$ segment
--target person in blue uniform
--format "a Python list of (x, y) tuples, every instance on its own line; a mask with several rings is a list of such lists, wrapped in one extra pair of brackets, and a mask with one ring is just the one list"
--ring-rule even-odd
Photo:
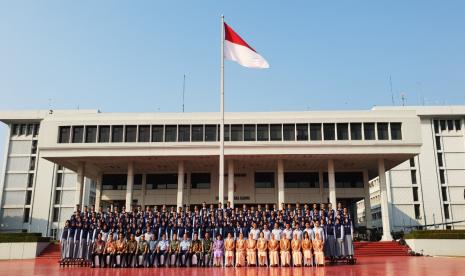
[(333, 261), (336, 255), (335, 256), (336, 248), (335, 227), (331, 218), (328, 218), (328, 223), (324, 226), (326, 239), (324, 246), (325, 250), (325, 256), (330, 258), (331, 261)]
[(349, 258), (353, 258), (354, 253), (353, 244), (353, 226), (351, 221), (347, 215), (344, 220), (343, 226), (344, 230), (344, 248), (345, 256)]
[(335, 223), (334, 227), (336, 243), (336, 246), (335, 255), (337, 258), (341, 258), (345, 255), (344, 250), (344, 228), (342, 224), (340, 223), (340, 219), (338, 218), (337, 217)]

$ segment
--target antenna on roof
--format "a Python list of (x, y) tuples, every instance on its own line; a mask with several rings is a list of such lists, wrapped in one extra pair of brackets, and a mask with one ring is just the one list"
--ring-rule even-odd
[(184, 73), (183, 78), (183, 87), (182, 102), (182, 111), (184, 114), (185, 108), (185, 86), (186, 76)]
[(52, 103), (52, 99), (50, 98), (48, 98), (48, 104), (49, 114), (53, 114)]
[(406, 99), (406, 95), (403, 93), (401, 94), (402, 106), (405, 106)]
[(395, 105), (394, 98), (394, 96), (392, 86), (392, 78), (390, 74), (389, 79), (390, 89), (391, 97), (392, 105)]
[(423, 96), (422, 82), (418, 81), (415, 83), (418, 85), (419, 91), (419, 100), (420, 102), (418, 103), (424, 106), (425, 104), (425, 98)]

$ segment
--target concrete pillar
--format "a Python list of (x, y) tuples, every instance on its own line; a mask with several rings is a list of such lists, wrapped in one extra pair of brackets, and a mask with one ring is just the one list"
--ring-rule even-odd
[(102, 185), (102, 174), (99, 174), (96, 181), (96, 192), (95, 207), (97, 211), (101, 205), (101, 201)]
[(128, 164), (127, 175), (127, 185), (126, 196), (126, 200), (125, 204), (126, 212), (130, 212), (132, 209), (133, 192), (134, 176), (134, 164), (131, 160)]
[(363, 171), (364, 191), (364, 199), (365, 217), (366, 227), (371, 229), (372, 225), (371, 204), (370, 192), (369, 187), (369, 180), (368, 171), (366, 170)]
[(233, 160), (229, 160), (228, 163), (228, 201), (230, 202), (231, 206), (231, 208), (234, 208), (234, 162)]
[(329, 198), (330, 204), (331, 202), (333, 206), (337, 206), (336, 190), (335, 179), (335, 174), (334, 161), (333, 159), (329, 159), (328, 162), (328, 174), (329, 194)]
[(320, 202), (325, 202), (324, 197), (324, 192), (323, 194), (324, 190), (324, 184), (323, 177), (324, 179), (324, 174), (322, 169), (319, 169), (319, 188)]
[(191, 178), (191, 172), (188, 172), (185, 174), (187, 178), (186, 181), (185, 180), (187, 186), (185, 190), (186, 192), (183, 197), (183, 200), (184, 204), (190, 207), (191, 197), (190, 199), (191, 193), (191, 185), (192, 187)]
[(382, 240), (385, 241), (391, 241), (392, 237), (390, 231), (391, 230), (389, 216), (389, 210), (388, 203), (387, 190), (385, 170), (385, 164), (384, 159), (378, 159), (378, 170), (379, 178), (381, 206), (383, 233)]
[(140, 203), (143, 210), (145, 211), (145, 205), (146, 189), (146, 174), (144, 174), (146, 173), (142, 174), (142, 179), (141, 196), (141, 203)]
[(85, 177), (84, 178), (85, 170), (85, 164), (84, 162), (80, 162), (78, 166), (77, 173), (76, 189), (75, 198), (75, 205), (77, 208), (78, 204), (81, 209), (82, 211), (82, 203)]
[(177, 195), (177, 210), (178, 208), (183, 206), (183, 198), (184, 180), (184, 160), (183, 162), (182, 160), (178, 162), (178, 176)]
[(279, 159), (277, 165), (277, 169), (278, 189), (278, 207), (281, 211), (282, 207), (282, 203), (285, 203), (285, 198), (284, 179), (284, 165), (283, 160)]

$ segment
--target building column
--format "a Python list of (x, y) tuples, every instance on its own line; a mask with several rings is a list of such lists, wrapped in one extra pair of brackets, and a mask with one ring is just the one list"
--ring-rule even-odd
[(133, 192), (134, 174), (134, 165), (133, 161), (130, 161), (128, 164), (127, 175), (127, 181), (126, 200), (126, 205), (125, 203), (126, 212), (130, 212), (132, 209)]
[(228, 202), (230, 202), (231, 206), (231, 208), (234, 208), (234, 162), (233, 160), (229, 160), (228, 163)]
[(282, 210), (282, 204), (285, 203), (285, 197), (284, 178), (284, 164), (282, 159), (279, 159), (277, 165), (277, 170), (278, 190), (278, 206), (279, 210)]
[(101, 205), (101, 201), (102, 185), (102, 174), (99, 174), (96, 181), (96, 191), (95, 206), (95, 210), (98, 211)]
[(390, 227), (389, 212), (387, 192), (386, 178), (385, 169), (385, 163), (384, 159), (378, 159), (378, 169), (379, 179), (380, 191), (381, 209), (382, 217), (383, 233), (382, 240), (385, 241), (391, 241), (392, 237), (390, 232), (391, 228)]
[(177, 210), (178, 208), (183, 206), (183, 199), (184, 181), (184, 160), (183, 162), (182, 160), (178, 162), (178, 176), (177, 195)]
[(371, 204), (371, 197), (370, 193), (369, 180), (368, 171), (364, 169), (363, 173), (364, 189), (364, 199), (365, 217), (366, 227), (371, 229), (372, 225)]
[(318, 174), (319, 174), (319, 188), (320, 202), (325, 202), (324, 197), (324, 182), (323, 180), (324, 176), (323, 171), (320, 167)]
[(80, 162), (78, 166), (77, 173), (76, 189), (75, 198), (75, 206), (77, 209), (78, 205), (81, 210), (82, 210), (82, 203), (84, 186), (85, 176), (84, 178), (85, 170), (85, 164), (84, 162)]
[(146, 189), (146, 173), (142, 174), (142, 178), (141, 197), (141, 204), (142, 210), (146, 211), (145, 210), (145, 205)]
[(334, 161), (333, 159), (329, 159), (328, 162), (328, 174), (329, 194), (329, 203), (332, 203), (333, 206), (337, 207), (336, 189), (335, 180), (335, 174)]

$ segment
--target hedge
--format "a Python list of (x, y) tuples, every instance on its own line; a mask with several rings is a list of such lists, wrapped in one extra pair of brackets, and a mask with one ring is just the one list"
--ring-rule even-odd
[(42, 237), (41, 233), (0, 233), (0, 243), (4, 243), (25, 242), (50, 242), (51, 239), (48, 237)]
[(426, 230), (424, 231), (412, 231), (411, 233), (404, 235), (404, 239), (465, 239), (465, 230)]

